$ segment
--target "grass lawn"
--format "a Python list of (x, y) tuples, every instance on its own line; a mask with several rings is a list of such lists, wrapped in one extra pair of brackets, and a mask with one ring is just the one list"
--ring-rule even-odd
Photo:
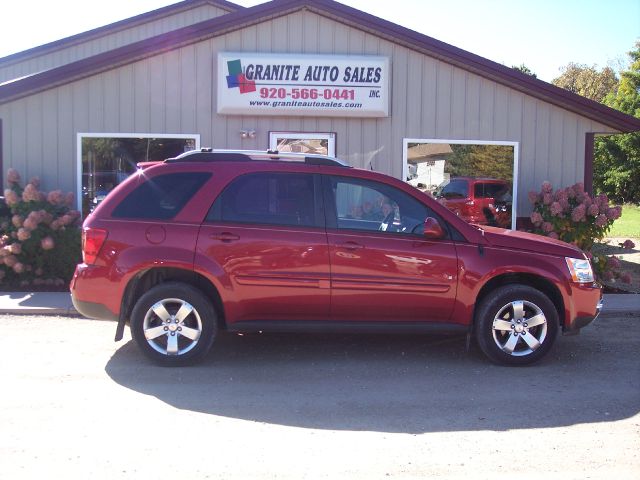
[(627, 237), (640, 238), (640, 206), (636, 205), (628, 204), (623, 206), (622, 214), (620, 218), (615, 221), (611, 229), (607, 235), (609, 237)]

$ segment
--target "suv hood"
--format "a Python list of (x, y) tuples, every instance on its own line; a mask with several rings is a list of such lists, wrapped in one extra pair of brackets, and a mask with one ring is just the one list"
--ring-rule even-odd
[(482, 226), (480, 230), (484, 230), (484, 237), (488, 244), (494, 246), (508, 248), (518, 250), (523, 250), (552, 255), (576, 258), (585, 258), (584, 253), (578, 247), (562, 241), (535, 234), (486, 226)]

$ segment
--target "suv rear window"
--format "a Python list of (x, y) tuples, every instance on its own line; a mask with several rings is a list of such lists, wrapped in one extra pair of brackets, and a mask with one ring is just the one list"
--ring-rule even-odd
[(113, 211), (112, 217), (119, 218), (166, 220), (175, 217), (192, 197), (212, 175), (207, 172), (187, 172), (159, 175), (149, 179), (128, 194), (125, 198)]

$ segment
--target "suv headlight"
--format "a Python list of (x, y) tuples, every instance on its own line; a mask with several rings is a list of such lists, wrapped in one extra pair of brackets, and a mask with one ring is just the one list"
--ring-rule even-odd
[(565, 257), (566, 262), (571, 276), (573, 281), (577, 283), (594, 283), (594, 277), (592, 267), (590, 261), (587, 259), (580, 259)]

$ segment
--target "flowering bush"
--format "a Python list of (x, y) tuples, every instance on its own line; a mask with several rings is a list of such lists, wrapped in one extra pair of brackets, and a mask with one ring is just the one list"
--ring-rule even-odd
[(0, 205), (0, 284), (25, 287), (43, 285), (62, 286), (70, 280), (75, 266), (80, 257), (80, 230), (78, 226), (80, 213), (72, 208), (75, 197), (70, 193), (65, 194), (59, 190), (46, 193), (39, 190), (40, 183), (38, 178), (32, 178), (23, 189), (20, 184), (20, 176), (16, 170), (10, 168), (7, 174), (8, 187), (4, 192), (4, 205)]
[[(610, 281), (618, 278), (627, 283), (631, 282), (629, 274), (620, 272), (620, 262), (618, 258), (593, 252), (594, 243), (603, 240), (610, 229), (614, 221), (620, 217), (622, 209), (618, 206), (611, 206), (607, 196), (603, 194), (592, 197), (586, 192), (582, 183), (554, 191), (550, 182), (543, 182), (540, 192), (529, 191), (529, 200), (535, 207), (530, 217), (536, 233), (571, 243), (582, 249), (591, 260), (597, 278), (601, 280)], [(621, 245), (625, 248), (635, 248), (634, 243), (628, 240)]]

